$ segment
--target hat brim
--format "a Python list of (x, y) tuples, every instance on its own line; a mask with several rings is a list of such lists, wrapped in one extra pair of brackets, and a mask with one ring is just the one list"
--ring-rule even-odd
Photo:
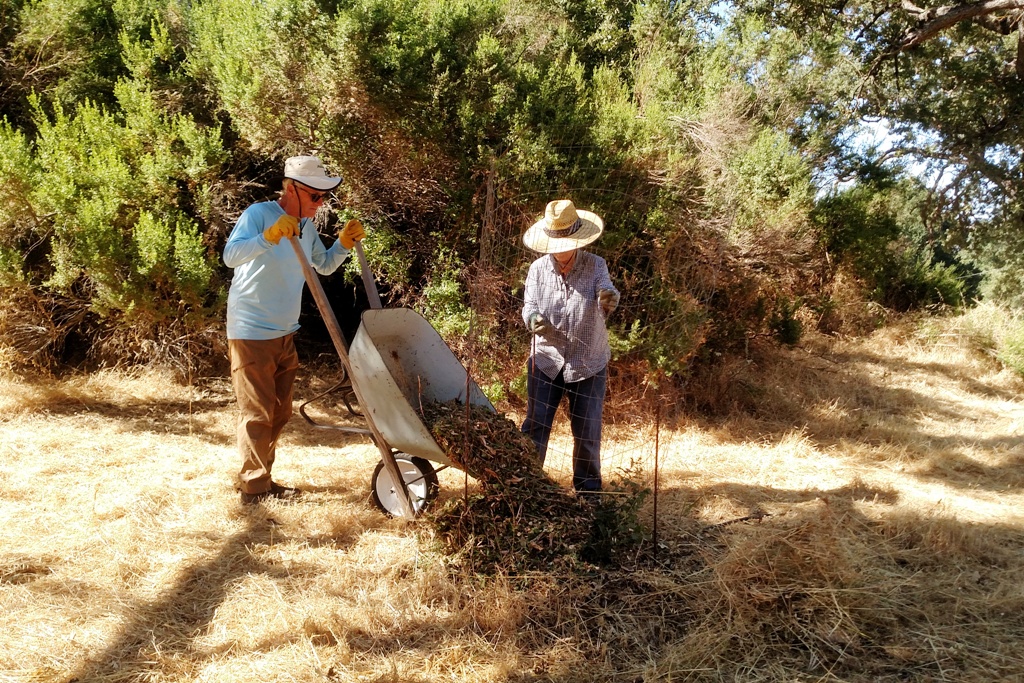
[(581, 222), (579, 229), (569, 237), (550, 237), (545, 231), (546, 222), (543, 218), (534, 224), (523, 234), (523, 244), (532, 251), (544, 254), (562, 253), (583, 247), (597, 240), (603, 232), (604, 226), (603, 221), (596, 213), (577, 209), (576, 213)]
[(335, 189), (342, 181), (342, 177), (316, 177), (291, 175), (285, 177), (291, 179), (309, 187), (319, 190), (326, 191)]

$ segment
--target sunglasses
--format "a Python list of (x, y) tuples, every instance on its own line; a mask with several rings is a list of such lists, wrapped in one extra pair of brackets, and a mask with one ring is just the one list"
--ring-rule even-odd
[(300, 187), (314, 203), (320, 202), (321, 200), (325, 200), (331, 196), (331, 192), (312, 192), (308, 190), (305, 186), (297, 184), (296, 187)]

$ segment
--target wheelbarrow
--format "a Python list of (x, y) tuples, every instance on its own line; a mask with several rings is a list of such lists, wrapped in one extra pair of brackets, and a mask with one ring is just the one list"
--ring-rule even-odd
[[(342, 383), (302, 404), (299, 410), (305, 420), (316, 427), (366, 435), (375, 443), (381, 455), (371, 477), (371, 497), (375, 504), (387, 514), (411, 519), (426, 510), (439, 493), (437, 472), (448, 467), (457, 467), (437, 444), (422, 418), (424, 403), (458, 400), (496, 411), (461, 363), (429, 322), (411, 308), (382, 308), (360, 242), (355, 246), (371, 308), (363, 312), (351, 346), (347, 346), (322, 286), (295, 238), (289, 238), (302, 266), (305, 278), (329, 331), (345, 375)], [(367, 428), (322, 424), (309, 417), (304, 409), (308, 404), (336, 390), (351, 392), (358, 403)], [(351, 414), (357, 415), (347, 396), (343, 398)]]

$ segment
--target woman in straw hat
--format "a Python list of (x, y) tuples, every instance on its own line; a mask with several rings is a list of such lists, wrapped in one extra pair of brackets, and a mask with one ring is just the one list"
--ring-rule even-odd
[(610, 353), (605, 319), (617, 306), (620, 294), (612, 284), (605, 259), (580, 249), (599, 238), (603, 231), (603, 220), (594, 213), (576, 209), (572, 201), (564, 199), (549, 202), (544, 217), (532, 225), (523, 236), (524, 246), (543, 255), (531, 264), (525, 285), (523, 319), (534, 336), (533, 350), (528, 363), (528, 398), (527, 415), (521, 430), (532, 439), (543, 464), (556, 411), (564, 394), (567, 398), (571, 430), (574, 438), (573, 461), (573, 487), (580, 494), (601, 490), (600, 451), (603, 406)]

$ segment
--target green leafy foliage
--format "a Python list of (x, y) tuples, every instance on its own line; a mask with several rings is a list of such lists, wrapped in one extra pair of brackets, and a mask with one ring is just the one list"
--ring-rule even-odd
[(335, 82), (330, 73), (336, 66), (336, 58), (326, 44), (333, 32), (329, 20), (312, 1), (273, 0), (254, 4), (245, 0), (208, 0), (193, 7), (188, 28), (194, 45), (188, 60), (188, 71), (192, 77), (213, 87), (222, 108), (231, 118), (232, 124), (250, 147), (264, 154), (298, 153), (324, 144), (322, 109), (336, 106)]
[[(186, 118), (171, 119), (158, 112), (147, 92), (125, 85), (117, 91), (126, 118), (123, 126), (97, 106), (85, 104), (71, 117), (58, 107), (52, 119), (37, 109), (37, 156), (42, 172), (33, 187), (32, 197), (43, 213), (52, 213), (54, 259), (45, 284), (67, 293), (81, 278), (92, 293), (93, 306), (103, 315), (117, 311), (127, 317), (142, 316), (153, 321), (167, 320), (178, 308), (177, 296), (199, 306), (210, 288), (213, 268), (205, 255), (197, 260), (201, 243), (196, 226), (177, 208), (178, 182), (197, 184), (212, 175), (210, 165), (217, 162), (214, 150), (216, 135), (198, 141)], [(184, 140), (177, 132), (179, 126), (189, 132)]]
[(1011, 215), (1000, 217), (986, 223), (973, 234), (965, 251), (973, 257), (978, 267), (985, 275), (984, 280), (979, 276), (972, 282), (982, 298), (1000, 303), (1013, 309), (1024, 310), (1024, 278), (1020, 277), (1024, 269), (1024, 214), (1019, 206), (1009, 209)]
[(642, 468), (634, 461), (628, 467), (610, 477), (594, 507), (594, 521), (590, 538), (581, 555), (588, 561), (601, 564), (621, 563), (624, 557), (636, 553), (650, 537), (650, 531), (640, 519), (640, 509), (652, 493), (651, 489), (642, 483)]
[(768, 324), (771, 330), (781, 343), (792, 346), (798, 343), (803, 333), (803, 324), (795, 315), (802, 305), (800, 301), (791, 302), (782, 298), (777, 304), (775, 310), (771, 313)]
[(469, 333), (472, 320), (472, 312), (466, 302), (466, 292), (461, 282), (465, 279), (460, 276), (458, 255), (442, 245), (436, 253), (430, 280), (423, 289), (422, 302), (425, 317), (444, 339), (453, 340), (464, 337)]
[(159, 20), (168, 5), (161, 0), (134, 2), (102, 0), (71, 0), (67, 1), (38, 0), (24, 3), (5, 2), (0, 7), (0, 26), (17, 28), (9, 42), (0, 38), (0, 47), (6, 43), (4, 68), (9, 97), (0, 108), (0, 115), (7, 114), (22, 125), (29, 124), (32, 114), (24, 99), (33, 92), (70, 110), (86, 100), (107, 106), (114, 105), (113, 88), (118, 79), (127, 75), (121, 53), (122, 36), (130, 36), (134, 39), (147, 39), (152, 20)]
[(1007, 334), (1002, 341), (998, 354), (999, 359), (1019, 375), (1024, 376), (1024, 324), (1018, 323), (1014, 329)]
[(737, 228), (741, 230), (776, 229), (795, 231), (802, 227), (812, 206), (813, 189), (810, 182), (810, 169), (784, 135), (777, 131), (761, 130), (749, 147), (739, 152), (730, 165), (733, 176), (732, 190), (736, 193), (738, 207)]
[[(982, 35), (967, 26), (922, 49), (935, 63), (908, 56), (910, 82), (863, 70), (887, 40), (898, 38), (894, 16), (860, 1), (838, 8), (813, 1), (724, 5), (708, 1), (635, 3), (627, 0), (546, 3), (499, 0), (199, 0), (75, 0), (58, 8), (49, 0), (0, 0), (0, 95), (0, 228), (0, 263), (7, 279), (91, 310), (89, 322), (151, 340), (179, 327), (212, 330), (222, 315), (224, 270), (216, 258), (235, 215), (276, 188), (283, 157), (313, 151), (344, 178), (334, 221), (357, 215), (369, 228), (366, 251), (388, 304), (418, 306), (451, 343), (469, 350), (473, 337), (489, 347), (485, 384), (513, 398), (528, 339), (519, 322), (517, 294), (529, 259), (518, 237), (551, 199), (567, 197), (605, 217), (606, 233), (591, 248), (606, 259), (624, 298), (609, 322), (615, 362), (637, 375), (666, 373), (682, 381), (742, 352), (756, 339), (796, 344), (811, 311), (823, 315), (844, 303), (828, 293), (839, 279), (865, 286), (869, 298), (890, 309), (965, 305), (977, 296), (978, 275), (967, 256), (1002, 274), (984, 290), (987, 296), (1013, 297), (1019, 253), (1019, 88), (1001, 72), (984, 82), (1013, 46), (1003, 40), (988, 55), (969, 49)], [(887, 117), (916, 155), (947, 164), (934, 170), (956, 180), (945, 203), (874, 150), (859, 148), (849, 134), (869, 112)], [(358, 268), (353, 262), (336, 286), (352, 286)], [(964, 57), (943, 67), (940, 55)]]
[(114, 89), (120, 117), (88, 101), (68, 112), (57, 102), (48, 115), (40, 98), (32, 100), (36, 136), (31, 145), (26, 137), (6, 125), (0, 131), (0, 144), (5, 152), (0, 174), (7, 191), (0, 206), (0, 219), (6, 239), (3, 262), (6, 275), (58, 296), (84, 301), (96, 316), (137, 339), (147, 339), (184, 321), (200, 330), (208, 326), (219, 297), (214, 256), (204, 239), (198, 221), (180, 208), (216, 180), (224, 155), (217, 130), (203, 130), (187, 115), (166, 113), (146, 85), (124, 79)]
[[(869, 165), (897, 164), (928, 181), (930, 209), (923, 219), (933, 241), (947, 249), (969, 249), (972, 258), (991, 270), (1005, 273), (1023, 266), (1016, 247), (1005, 248), (1022, 233), (1022, 205), (1024, 94), (1017, 68), (1016, 10), (996, 3), (977, 3), (952, 26), (932, 32), (926, 29), (930, 20), (954, 15), (936, 7), (865, 2), (834, 4), (805, 0), (755, 2), (736, 5), (737, 13), (791, 34), (790, 46), (808, 64), (824, 67), (821, 73), (840, 74), (854, 69), (845, 82), (860, 82), (854, 91), (833, 88), (814, 100), (794, 122), (822, 154), (818, 167), (851, 181), (867, 159)], [(884, 125), (888, 132), (885, 149), (863, 149), (855, 133), (864, 118)], [(1017, 301), (1014, 280), (996, 273), (986, 295)], [(919, 40), (906, 41), (923, 30)]]
[(0, 272), (5, 277), (13, 277), (19, 280), (24, 277), (24, 260), (29, 254), (39, 220), (29, 199), (29, 195), (39, 171), (27, 136), (13, 127), (5, 120), (0, 120), (0, 180), (0, 223), (7, 228), (0, 233)]
[(959, 307), (965, 304), (971, 267), (946, 253), (929, 240), (921, 218), (924, 196), (919, 184), (881, 181), (857, 185), (820, 200), (815, 214), (826, 249), (866, 282), (874, 300), (888, 307), (903, 311), (934, 304)]

